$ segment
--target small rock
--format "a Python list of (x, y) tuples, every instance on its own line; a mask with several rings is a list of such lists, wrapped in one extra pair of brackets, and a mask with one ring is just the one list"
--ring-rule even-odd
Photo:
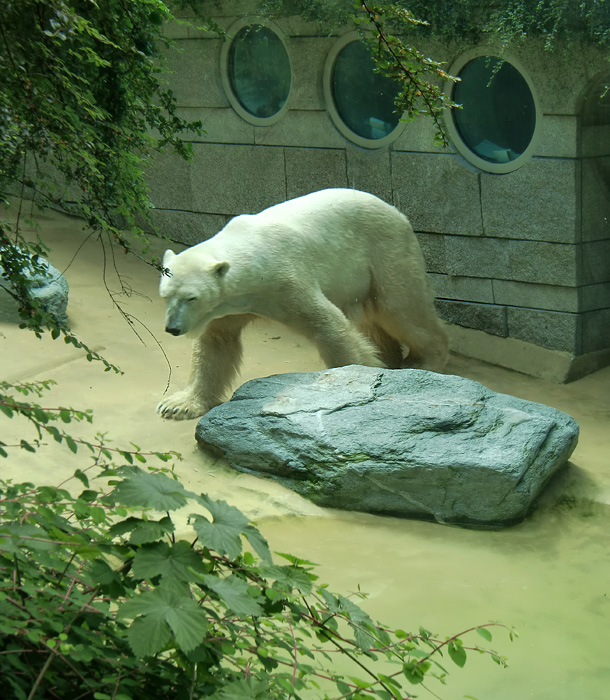
[[(37, 272), (25, 271), (25, 275), (31, 280), (30, 293), (31, 297), (40, 300), (47, 312), (54, 316), (59, 325), (66, 326), (68, 321), (67, 310), (69, 287), (65, 278), (51, 263), (39, 257), (39, 261), (44, 268), (46, 272)], [(5, 289), (9, 284), (2, 276), (3, 269), (0, 265), (0, 321), (10, 323), (21, 323), (22, 319), (18, 311), (18, 303)]]
[(351, 366), (310, 373), (276, 375), (251, 381), (238, 388), (231, 400), (212, 409), (197, 423), (196, 438), (204, 448), (222, 454), (235, 469), (272, 478), (322, 506), (436, 521), (440, 523), (485, 528), (503, 527), (521, 521), (551, 476), (566, 464), (578, 441), (578, 423), (566, 414), (546, 406), (491, 391), (476, 381), (419, 370), (387, 370), (371, 367)]

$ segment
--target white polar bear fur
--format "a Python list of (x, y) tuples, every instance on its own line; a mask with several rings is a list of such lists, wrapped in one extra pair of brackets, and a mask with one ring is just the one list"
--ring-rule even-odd
[(175, 335), (188, 334), (195, 337), (190, 380), (187, 388), (160, 402), (156, 410), (165, 418), (182, 419), (199, 417), (223, 401), (242, 362), (241, 332), (247, 323), (258, 317), (276, 320), (304, 334), (315, 344), (328, 367), (356, 364), (396, 368), (405, 366), (441, 370), (447, 358), (447, 336), (437, 316), (419, 245), (407, 218), (391, 206), (371, 194), (349, 189), (327, 189), (281, 203), (256, 214), (236, 216), (215, 236), (176, 255), (171, 249), (164, 253), (160, 295), (167, 301), (166, 330)]

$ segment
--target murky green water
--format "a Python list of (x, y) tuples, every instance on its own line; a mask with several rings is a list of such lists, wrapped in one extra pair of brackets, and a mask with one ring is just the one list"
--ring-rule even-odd
[(494, 632), (493, 648), (510, 659), (506, 670), (477, 654), (471, 654), (463, 672), (447, 662), (451, 675), (447, 688), (440, 694), (445, 698), (461, 698), (465, 693), (490, 700), (600, 698), (609, 697), (610, 663), (608, 657), (610, 602), (609, 516), (599, 510), (588, 515), (577, 509), (559, 508), (509, 530), (498, 532), (467, 531), (433, 524), (350, 514), (336, 515), (331, 519), (292, 517), (261, 523), (275, 550), (299, 553), (322, 565), (322, 573), (333, 588), (345, 592), (360, 589), (371, 594), (363, 606), (374, 617), (415, 633), (420, 625), (446, 636), (481, 622), (500, 621), (515, 628), (520, 637), (512, 643), (501, 629)]

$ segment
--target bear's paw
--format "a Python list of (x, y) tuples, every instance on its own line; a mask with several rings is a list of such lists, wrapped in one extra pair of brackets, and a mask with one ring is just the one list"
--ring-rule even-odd
[(160, 402), (157, 406), (156, 410), (164, 419), (181, 420), (185, 420), (199, 418), (210, 410), (213, 406), (204, 402), (201, 398), (194, 395), (187, 389), (176, 393)]

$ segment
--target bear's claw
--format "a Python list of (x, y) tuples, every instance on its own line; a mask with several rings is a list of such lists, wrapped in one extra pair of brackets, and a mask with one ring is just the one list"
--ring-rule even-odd
[(206, 406), (201, 402), (193, 399), (190, 395), (185, 395), (185, 392), (179, 392), (158, 404), (156, 409), (163, 419), (184, 420), (199, 418), (208, 411), (210, 407)]

